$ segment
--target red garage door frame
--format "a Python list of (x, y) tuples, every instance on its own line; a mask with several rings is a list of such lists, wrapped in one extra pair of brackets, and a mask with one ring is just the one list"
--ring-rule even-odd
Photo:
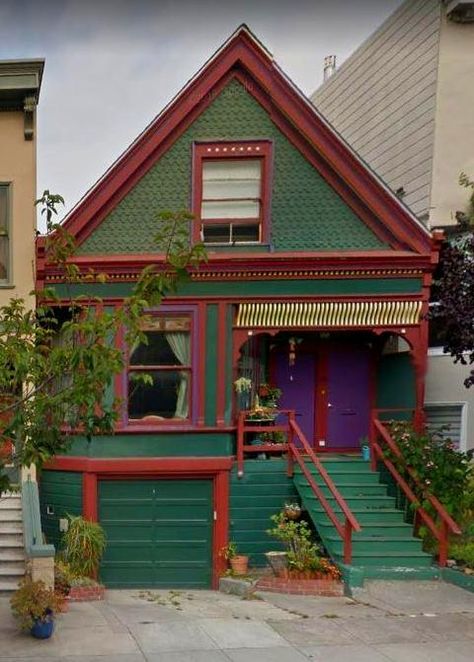
[(179, 479), (194, 478), (209, 479), (213, 481), (213, 504), (215, 515), (213, 529), (213, 538), (212, 555), (213, 559), (212, 588), (217, 589), (219, 577), (225, 569), (225, 562), (218, 552), (228, 543), (229, 515), (229, 480), (232, 458), (126, 458), (108, 459), (79, 457), (57, 457), (44, 468), (53, 470), (82, 472), (83, 478), (83, 499), (82, 506), (83, 516), (91, 521), (98, 522), (98, 481), (102, 479), (115, 480), (141, 478), (164, 478)]

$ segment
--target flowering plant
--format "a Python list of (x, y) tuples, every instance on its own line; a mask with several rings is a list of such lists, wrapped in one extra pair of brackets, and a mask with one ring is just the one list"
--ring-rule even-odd
[[(395, 465), (397, 469), (413, 489), (424, 509), (434, 516), (427, 495), (433, 495), (439, 500), (454, 519), (462, 519), (466, 509), (469, 496), (469, 481), (473, 471), (468, 454), (459, 451), (450, 439), (442, 435), (442, 431), (433, 432), (428, 429), (421, 433), (416, 432), (410, 423), (402, 421), (390, 421), (389, 430), (401, 453), (402, 458), (398, 457), (388, 449), (385, 454)], [(421, 489), (415, 485), (408, 473), (407, 468), (411, 469), (413, 473), (423, 487)]]
[(240, 394), (241, 393), (247, 393), (251, 391), (252, 385), (252, 380), (244, 377), (240, 377), (234, 381), (234, 387), (236, 392)]
[(263, 405), (271, 406), (270, 404), (276, 405), (282, 393), (281, 389), (278, 388), (267, 383), (261, 383), (258, 394), (261, 401)]

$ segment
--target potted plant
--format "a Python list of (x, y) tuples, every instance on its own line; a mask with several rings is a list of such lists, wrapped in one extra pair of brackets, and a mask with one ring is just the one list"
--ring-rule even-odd
[(258, 394), (260, 399), (261, 404), (265, 407), (275, 409), (278, 407), (278, 401), (282, 394), (282, 390), (268, 383), (261, 383)]
[(298, 520), (301, 515), (302, 510), (299, 504), (291, 502), (292, 503), (285, 503), (283, 510), (285, 517), (290, 520)]
[(235, 575), (246, 575), (248, 571), (248, 565), (249, 557), (238, 553), (237, 546), (235, 542), (231, 541), (221, 550), (221, 555), (226, 559)]
[(287, 548), (286, 556), (287, 562), (287, 568), (280, 574), (286, 577), (306, 579), (315, 577), (321, 569), (321, 558), (319, 546), (312, 541), (311, 532), (306, 521), (297, 522), (287, 518), (284, 511), (270, 517), (275, 527), (267, 531), (267, 534), (282, 542)]
[(105, 550), (106, 540), (105, 532), (99, 524), (85, 519), (80, 516), (74, 516), (68, 515), (68, 528), (63, 537), (64, 551), (64, 558), (73, 574), (76, 576), (84, 576), (92, 578), (96, 578), (100, 561)]
[(54, 568), (54, 589), (56, 593), (62, 600), (61, 611), (67, 611), (69, 594), (71, 590), (71, 586), (75, 576), (68, 564), (61, 558), (58, 555), (55, 559)]
[(45, 639), (51, 637), (54, 629), (54, 622), (55, 614), (60, 611), (63, 598), (52, 589), (47, 587), (42, 581), (33, 581), (29, 578), (25, 578), (20, 583), (19, 587), (12, 596), (10, 601), (13, 614), (20, 622), (22, 629), (29, 630), (34, 638)]

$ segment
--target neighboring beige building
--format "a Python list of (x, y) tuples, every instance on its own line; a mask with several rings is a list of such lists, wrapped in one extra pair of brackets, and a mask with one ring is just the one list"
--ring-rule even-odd
[[(407, 0), (327, 79), (311, 98), (317, 108), (369, 165), (404, 201), (430, 228), (455, 224), (455, 212), (466, 210), (469, 192), (458, 184), (461, 171), (474, 178), (474, 3), (463, 0)], [(462, 385), (468, 370), (467, 366), (453, 365), (451, 357), (443, 354), (442, 347), (430, 348), (429, 364), (426, 388), (427, 416), (434, 422), (450, 422), (453, 435), (459, 439), (462, 448), (474, 447), (474, 387), (468, 390)]]
[(36, 222), (36, 211), (34, 205), (36, 194), (36, 107), (39, 95), (44, 64), (44, 60), (20, 60), (16, 61), (0, 61), (0, 305), (4, 305), (13, 296), (23, 297), (30, 305), (34, 305), (34, 299), (30, 294), (35, 284), (34, 271)]

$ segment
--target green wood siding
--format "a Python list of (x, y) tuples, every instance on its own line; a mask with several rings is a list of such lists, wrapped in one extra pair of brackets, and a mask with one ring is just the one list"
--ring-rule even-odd
[(107, 547), (101, 564), (100, 577), (108, 587), (209, 588), (211, 583), (212, 563), (212, 480), (126, 480), (106, 481), (99, 482), (99, 520), (107, 535)]
[[(280, 296), (317, 295), (412, 294), (421, 292), (422, 282), (420, 278), (389, 278), (357, 279), (345, 278), (339, 280), (335, 279), (307, 280), (282, 280), (274, 279), (267, 281), (199, 282), (191, 282), (183, 285), (179, 290), (178, 294), (185, 296), (229, 296), (244, 297), (274, 295)], [(58, 295), (66, 297), (83, 295), (106, 297), (125, 297), (130, 295), (133, 285), (126, 283), (111, 283), (109, 284), (81, 284), (69, 286), (58, 285), (54, 288)]]
[[(400, 353), (396, 354), (389, 354), (381, 357), (378, 368), (377, 393), (377, 408), (413, 408), (415, 405), (415, 380), (413, 367), (408, 353)], [(392, 418), (401, 417), (405, 419), (406, 415), (397, 415), (393, 414)]]
[(286, 476), (287, 461), (278, 459), (270, 460), (246, 460), (244, 470), (244, 476), (238, 479), (236, 466), (232, 471), (230, 489), (230, 531), (229, 538), (237, 543), (238, 548), (241, 553), (250, 555), (249, 563), (253, 566), (266, 566), (266, 561), (264, 553), (268, 551), (281, 550), (282, 546), (274, 539), (269, 537), (266, 532), (271, 526), (270, 517), (280, 511), (285, 502), (300, 502), (292, 480)]
[[(67, 514), (76, 515), (82, 514), (82, 474), (77, 472), (69, 472), (45, 470), (41, 473), (39, 486), (42, 527), (48, 542), (58, 546), (61, 535), (59, 531), (59, 518), (65, 518)], [(52, 513), (48, 514), (48, 508)]]
[(232, 454), (232, 436), (228, 433), (168, 433), (157, 430), (155, 434), (119, 434), (96, 437), (89, 443), (85, 438), (79, 437), (75, 438), (66, 454), (73, 456), (85, 456), (101, 458), (116, 457), (215, 457), (228, 456)]
[(242, 85), (235, 80), (230, 82), (211, 104), (126, 196), (79, 248), (79, 254), (122, 253), (136, 253), (157, 250), (152, 241), (157, 231), (156, 213), (161, 210), (191, 208), (191, 148), (193, 141), (228, 139), (271, 139), (274, 144), (274, 165), (272, 195), (272, 243), (275, 251), (309, 250), (379, 249), (384, 245), (341, 199), (312, 166), (275, 126), (267, 113)]

